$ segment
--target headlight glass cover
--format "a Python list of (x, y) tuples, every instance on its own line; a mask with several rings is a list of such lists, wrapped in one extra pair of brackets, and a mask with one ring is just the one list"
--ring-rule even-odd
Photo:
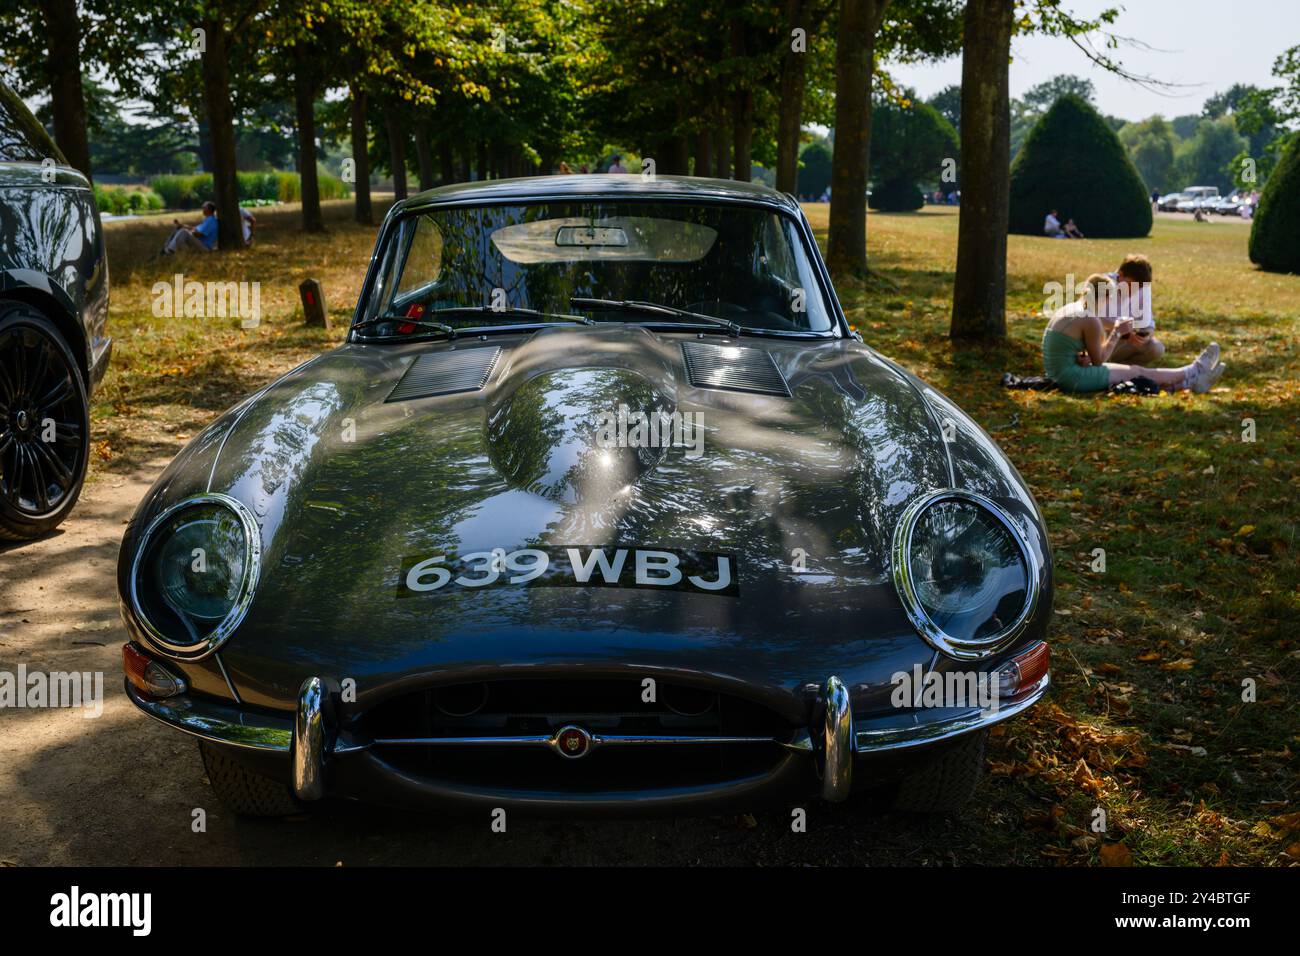
[(910, 618), (921, 634), (942, 651), (960, 659), (982, 657), (1006, 643), (1022, 629), (1036, 601), (1039, 574), (1019, 529), (995, 503), (971, 493), (948, 491), (927, 496), (909, 507), (898, 524), (894, 541), (895, 583)]
[(203, 495), (178, 503), (153, 521), (140, 543), (132, 571), (132, 603), (151, 643), (175, 657), (200, 658), (216, 649), (242, 620), (256, 584), (260, 545), (256, 522), (240, 501), (221, 495)]

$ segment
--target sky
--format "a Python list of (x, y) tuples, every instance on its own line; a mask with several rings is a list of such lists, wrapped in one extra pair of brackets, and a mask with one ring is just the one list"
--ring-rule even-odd
[[(1135, 121), (1159, 112), (1167, 117), (1200, 112), (1204, 100), (1238, 82), (1263, 86), (1278, 84), (1270, 71), (1277, 55), (1300, 42), (1300, 0), (1239, 0), (1228, 4), (1215, 0), (1064, 0), (1063, 6), (1078, 16), (1093, 17), (1105, 8), (1120, 8), (1120, 15), (1110, 29), (1116, 34), (1140, 41), (1153, 49), (1121, 48), (1108, 53), (1130, 71), (1167, 82), (1189, 85), (1161, 92), (1144, 89), (1093, 65), (1068, 39), (1033, 36), (1013, 41), (1010, 81), (1010, 95), (1017, 98), (1033, 86), (1063, 72), (1091, 79), (1096, 89), (1096, 107), (1105, 114)], [(886, 66), (895, 79), (927, 98), (947, 86), (960, 83), (961, 59), (956, 57), (936, 64)]]

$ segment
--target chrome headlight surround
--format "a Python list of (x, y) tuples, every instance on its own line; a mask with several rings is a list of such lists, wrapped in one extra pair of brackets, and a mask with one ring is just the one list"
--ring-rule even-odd
[[(1042, 589), (1044, 570), (1022, 529), (1005, 510), (983, 495), (956, 489), (942, 489), (917, 498), (903, 512), (894, 531), (892, 553), (894, 584), (908, 618), (921, 636), (936, 649), (951, 657), (962, 660), (982, 659), (1005, 647), (1023, 632), (1033, 614)], [(930, 507), (946, 501), (954, 501), (975, 506), (994, 518), (1006, 531), (1019, 550), (1026, 577), (1026, 595), (1024, 604), (1013, 621), (991, 637), (974, 640), (959, 639), (948, 634), (932, 620), (919, 599), (911, 567), (913, 533), (919, 520)]]
[[(218, 649), (233, 633), (245, 617), (256, 590), (260, 571), (261, 543), (260, 529), (252, 512), (240, 501), (228, 495), (217, 493), (205, 493), (189, 497), (168, 507), (151, 521), (137, 543), (129, 578), (129, 598), (131, 609), (147, 641), (163, 654), (176, 659), (194, 661), (207, 657)], [(204, 505), (213, 505), (225, 508), (236, 516), (242, 529), (244, 542), (243, 571), (236, 597), (230, 609), (214, 628), (196, 643), (180, 644), (171, 639), (149, 619), (140, 600), (139, 589), (143, 560), (150, 551), (156, 532), (180, 512)]]

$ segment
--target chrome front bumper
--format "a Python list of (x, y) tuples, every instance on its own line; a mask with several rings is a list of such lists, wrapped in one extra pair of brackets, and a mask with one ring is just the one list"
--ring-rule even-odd
[[(550, 735), (360, 739), (338, 729), (333, 712), (334, 691), (327, 680), (313, 676), (302, 683), (294, 716), (248, 715), (236, 708), (216, 701), (197, 702), (187, 695), (158, 701), (141, 696), (129, 682), (125, 685), (129, 697), (141, 710), (163, 723), (212, 743), (291, 758), (293, 789), (300, 800), (319, 800), (326, 794), (326, 769), (333, 758), (379, 746), (455, 746), (540, 747), (561, 753), (560, 742), (567, 726)], [(1050, 674), (992, 711), (971, 709), (948, 713), (923, 721), (919, 712), (854, 721), (848, 688), (834, 675), (823, 685), (824, 719), (817, 735), (800, 729), (787, 740), (774, 737), (700, 737), (665, 735), (587, 735), (589, 748), (644, 746), (683, 746), (726, 743), (775, 746), (813, 758), (821, 780), (821, 796), (832, 803), (846, 800), (853, 787), (854, 763), (872, 755), (921, 747), (989, 727), (1023, 712), (1042, 697), (1050, 683)]]

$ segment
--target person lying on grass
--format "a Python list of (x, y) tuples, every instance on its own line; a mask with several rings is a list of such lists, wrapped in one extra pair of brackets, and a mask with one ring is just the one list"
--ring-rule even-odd
[[(1134, 319), (1126, 317), (1117, 321), (1110, 333), (1106, 335), (1095, 305), (1115, 293), (1113, 279), (1100, 273), (1088, 277), (1079, 299), (1054, 312), (1045, 330), (1042, 345), (1044, 372), (1063, 390), (1075, 392), (1103, 391), (1112, 385), (1140, 377), (1147, 378), (1166, 390), (1188, 389), (1200, 393), (1207, 392), (1223, 373), (1226, 367), (1218, 362), (1219, 346), (1212, 342), (1192, 364), (1173, 369), (1157, 369), (1108, 361), (1124, 337), (1133, 333)], [(1080, 365), (1076, 355), (1081, 349), (1088, 354), (1089, 365)]]

